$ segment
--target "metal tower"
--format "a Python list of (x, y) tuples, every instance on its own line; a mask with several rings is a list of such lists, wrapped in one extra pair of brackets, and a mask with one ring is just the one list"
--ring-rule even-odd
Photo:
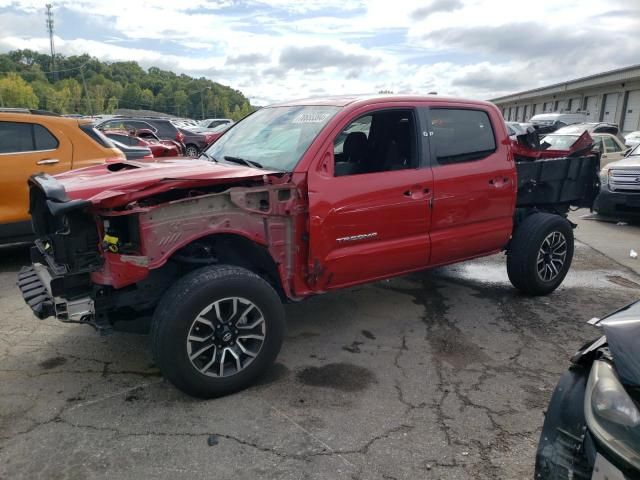
[(53, 17), (52, 4), (46, 4), (46, 24), (47, 30), (49, 34), (50, 40), (51, 64), (51, 70), (53, 73), (53, 81), (57, 81), (57, 75), (55, 72), (55, 57), (54, 34), (54, 21)]

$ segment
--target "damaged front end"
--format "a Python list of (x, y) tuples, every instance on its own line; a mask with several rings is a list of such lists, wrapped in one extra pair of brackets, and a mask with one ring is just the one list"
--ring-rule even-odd
[(18, 285), (26, 302), (32, 309), (37, 317), (43, 319), (53, 315), (64, 321), (84, 321), (93, 315), (94, 309), (93, 302), (87, 291), (91, 273), (102, 266), (103, 261), (98, 248), (99, 239), (94, 220), (86, 210), (92, 203), (82, 200), (72, 200), (68, 198), (63, 187), (52, 177), (42, 174), (34, 177), (31, 182), (30, 195), (30, 210), (33, 228), (37, 238), (31, 248), (31, 266), (23, 267), (19, 274)]
[[(110, 331), (114, 322), (149, 315), (160, 297), (178, 277), (200, 266), (220, 262), (254, 262), (270, 276), (284, 296), (289, 293), (288, 281), (293, 271), (292, 241), (295, 215), (299, 213), (299, 193), (286, 174), (257, 174), (254, 168), (240, 173), (238, 168), (219, 168), (205, 175), (182, 174), (149, 178), (148, 172), (127, 172), (126, 168), (114, 170), (112, 165), (101, 172), (79, 172), (79, 177), (55, 178), (43, 173), (30, 178), (30, 210), (37, 239), (31, 250), (31, 265), (23, 268), (19, 274), (18, 285), (25, 300), (38, 318), (54, 317), (66, 322), (89, 323), (103, 333)], [(115, 183), (110, 176), (122, 177), (118, 187), (102, 188), (107, 183)], [(144, 176), (143, 180), (132, 178), (132, 173)]]
[(556, 387), (547, 410), (536, 457), (535, 479), (560, 479), (623, 480), (640, 478), (640, 357), (637, 350), (640, 345), (640, 302), (636, 302), (601, 319), (594, 319), (591, 323), (603, 328), (605, 335), (583, 346), (571, 359), (572, 366), (563, 376)]

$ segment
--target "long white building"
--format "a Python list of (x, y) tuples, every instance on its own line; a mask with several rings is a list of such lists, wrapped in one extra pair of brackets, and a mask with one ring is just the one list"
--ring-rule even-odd
[(526, 122), (535, 114), (549, 112), (586, 112), (590, 121), (596, 122), (600, 121), (618, 124), (623, 132), (640, 131), (640, 65), (627, 67), (548, 86), (496, 98), (491, 100), (502, 110), (505, 120)]

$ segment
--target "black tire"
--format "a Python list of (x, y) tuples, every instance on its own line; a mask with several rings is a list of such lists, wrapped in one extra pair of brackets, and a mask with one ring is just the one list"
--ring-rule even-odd
[[(283, 306), (278, 295), (272, 286), (259, 276), (248, 270), (236, 266), (219, 265), (204, 267), (192, 272), (181, 279), (167, 291), (157, 306), (153, 318), (151, 334), (152, 349), (155, 361), (164, 376), (178, 388), (189, 395), (202, 398), (212, 398), (227, 395), (250, 386), (275, 360), (281, 348), (285, 330), (285, 318)], [(263, 319), (264, 337), (257, 354), (249, 360), (247, 365), (228, 376), (215, 376), (215, 370), (203, 374), (189, 357), (189, 345), (194, 326), (205, 310), (217, 302), (225, 302), (236, 297), (251, 302)], [(210, 343), (218, 343), (213, 328)], [(235, 355), (229, 359), (234, 364)], [(233, 325), (232, 321), (221, 325)], [(215, 353), (210, 357), (215, 361)], [(221, 363), (225, 363), (223, 355)]]
[(200, 152), (197, 146), (192, 144), (187, 144), (185, 148), (185, 156), (187, 156), (191, 158), (194, 158), (198, 156)]
[[(507, 253), (507, 270), (509, 278), (513, 286), (525, 294), (536, 296), (549, 294), (561, 284), (569, 270), (572, 260), (574, 249), (574, 239), (572, 227), (566, 219), (558, 215), (543, 213), (536, 213), (529, 216), (516, 228)], [(551, 235), (562, 236), (566, 244), (566, 251), (561, 267), (556, 259), (550, 267), (552, 278), (543, 278), (549, 271), (540, 272), (538, 267), (539, 257), (543, 243)], [(548, 263), (545, 254), (543, 262)]]

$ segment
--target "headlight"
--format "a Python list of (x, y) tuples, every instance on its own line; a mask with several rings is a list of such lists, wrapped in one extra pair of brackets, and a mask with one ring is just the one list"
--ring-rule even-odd
[(635, 404), (619, 381), (613, 367), (606, 361), (594, 361), (587, 386), (584, 407), (587, 424), (590, 430), (599, 441), (607, 448), (637, 469), (640, 469), (640, 412)]
[(600, 181), (601, 185), (605, 185), (607, 183), (608, 179), (608, 172), (604, 169), (603, 168), (600, 172), (599, 177), (600, 175)]

